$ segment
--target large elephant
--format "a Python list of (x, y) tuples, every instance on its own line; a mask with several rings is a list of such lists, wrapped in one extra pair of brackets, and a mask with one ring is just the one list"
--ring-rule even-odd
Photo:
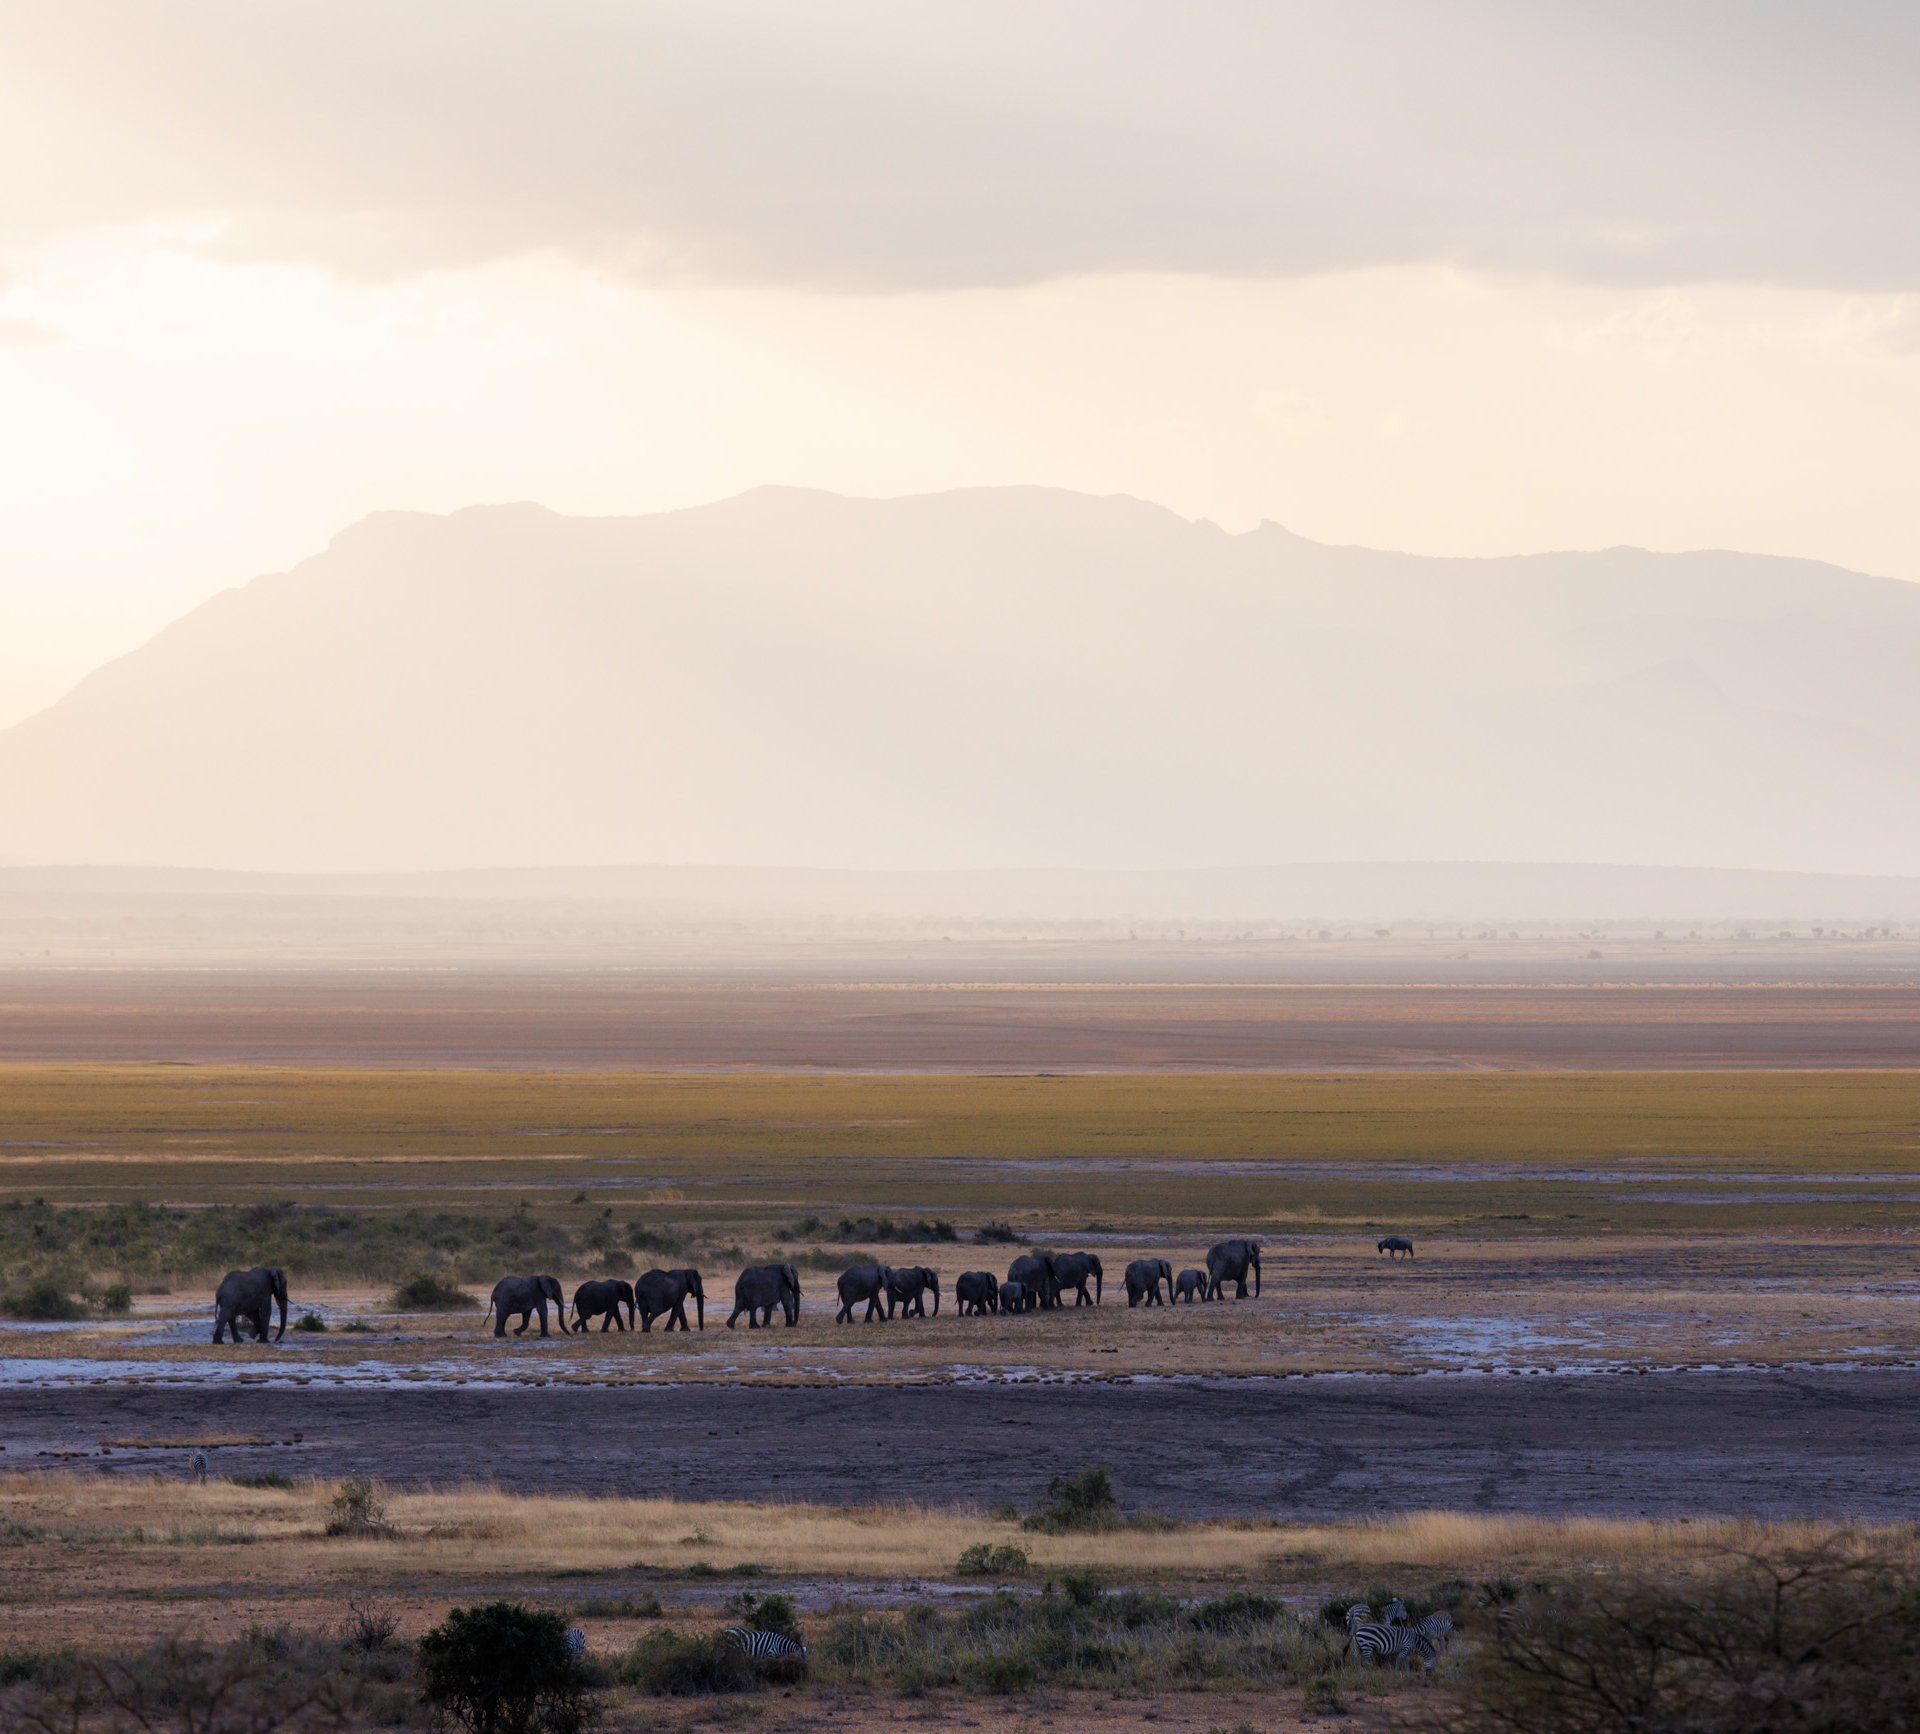
[(842, 1305), (836, 1315), (836, 1323), (851, 1323), (854, 1307), (862, 1302), (866, 1304), (865, 1319), (870, 1322), (891, 1317), (887, 1304), (889, 1279), (892, 1273), (889, 1266), (869, 1264), (849, 1268), (840, 1274), (837, 1285)]
[[(1075, 1305), (1099, 1304), (1103, 1291), (1103, 1267), (1097, 1255), (1082, 1251), (1072, 1253), (1052, 1255), (1050, 1263), (1058, 1295), (1062, 1303), (1068, 1290), (1075, 1292)], [(1088, 1278), (1093, 1280), (1095, 1293), (1090, 1296), (1087, 1291)]]
[(1124, 1279), (1129, 1309), (1141, 1304), (1149, 1306), (1163, 1304), (1159, 1285), (1166, 1283), (1170, 1302), (1173, 1283), (1173, 1272), (1169, 1261), (1165, 1259), (1142, 1258), (1131, 1261), (1126, 1267)]
[(691, 1267), (670, 1271), (651, 1269), (635, 1281), (634, 1290), (641, 1331), (650, 1331), (652, 1321), (663, 1313), (668, 1316), (664, 1330), (671, 1331), (677, 1323), (682, 1332), (690, 1330), (684, 1308), (688, 1297), (695, 1301), (700, 1330), (704, 1331), (704, 1292), (699, 1271)]
[(999, 1305), (999, 1284), (990, 1272), (968, 1271), (955, 1280), (954, 1289), (959, 1315), (983, 1315), (997, 1312)]
[(1033, 1310), (1034, 1298), (1020, 1281), (1010, 1279), (1001, 1283), (999, 1287), (999, 1312), (1010, 1315)]
[(1021, 1283), (1029, 1308), (1035, 1305), (1044, 1310), (1059, 1305), (1059, 1288), (1054, 1276), (1052, 1257), (1042, 1254), (1027, 1254), (1015, 1259), (1008, 1269), (1008, 1280)]
[(940, 1302), (939, 1273), (930, 1267), (895, 1267), (889, 1271), (886, 1279), (887, 1299), (887, 1316), (891, 1320), (896, 1305), (900, 1306), (904, 1316), (926, 1318), (926, 1295), (931, 1293), (933, 1315), (938, 1316)]
[(737, 1278), (735, 1306), (727, 1321), (727, 1328), (734, 1328), (740, 1313), (747, 1313), (750, 1328), (759, 1328), (762, 1323), (770, 1325), (774, 1308), (780, 1307), (789, 1327), (796, 1326), (800, 1308), (800, 1289), (797, 1269), (791, 1264), (771, 1264), (746, 1268)]
[(1215, 1244), (1207, 1253), (1206, 1262), (1209, 1278), (1207, 1300), (1222, 1299), (1224, 1283), (1231, 1281), (1237, 1284), (1236, 1298), (1247, 1298), (1247, 1278), (1250, 1271), (1253, 1278), (1255, 1297), (1260, 1293), (1261, 1265), (1261, 1248), (1257, 1241), (1249, 1239), (1229, 1239)]
[(576, 1289), (573, 1302), (573, 1330), (582, 1332), (593, 1317), (602, 1317), (601, 1332), (616, 1324), (623, 1332), (631, 1328), (636, 1303), (632, 1284), (623, 1279), (603, 1279), (583, 1283)]
[(235, 1345), (241, 1341), (240, 1324), (243, 1320), (252, 1325), (255, 1342), (266, 1342), (273, 1307), (278, 1306), (278, 1329), (273, 1341), (283, 1338), (287, 1320), (288, 1294), (284, 1272), (276, 1267), (257, 1267), (245, 1271), (233, 1270), (224, 1277), (216, 1290), (213, 1342), (218, 1345), (227, 1331)]
[(539, 1318), (541, 1337), (549, 1335), (547, 1308), (550, 1301), (556, 1309), (556, 1320), (562, 1334), (569, 1334), (566, 1303), (560, 1283), (550, 1275), (502, 1277), (493, 1288), (483, 1326), (488, 1315), (495, 1318), (494, 1333), (495, 1338), (504, 1337), (506, 1320), (511, 1314), (521, 1320), (514, 1333), (516, 1337), (525, 1334), (536, 1311)]
[(1190, 1304), (1207, 1299), (1208, 1279), (1206, 1271), (1191, 1268), (1180, 1271), (1174, 1282), (1174, 1302), (1184, 1299)]

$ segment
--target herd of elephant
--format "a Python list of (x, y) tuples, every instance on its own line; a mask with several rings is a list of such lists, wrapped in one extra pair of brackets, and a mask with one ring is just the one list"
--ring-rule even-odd
[[(597, 1317), (602, 1333), (610, 1328), (650, 1330), (655, 1320), (665, 1319), (664, 1329), (690, 1329), (686, 1306), (692, 1301), (700, 1330), (704, 1330), (704, 1291), (699, 1271), (652, 1269), (633, 1282), (608, 1277), (579, 1284), (569, 1309), (560, 1282), (550, 1275), (506, 1276), (494, 1286), (483, 1323), (491, 1318), (495, 1337), (505, 1336), (508, 1318), (518, 1319), (514, 1335), (524, 1335), (537, 1316), (541, 1336), (548, 1335), (550, 1306), (562, 1335), (585, 1331)], [(984, 1271), (966, 1271), (953, 1284), (960, 1315), (1015, 1314), (1062, 1307), (1071, 1293), (1074, 1305), (1099, 1304), (1103, 1296), (1104, 1266), (1092, 1252), (1030, 1253), (1014, 1259), (1004, 1280)], [(1251, 1239), (1227, 1239), (1208, 1249), (1204, 1268), (1174, 1272), (1168, 1259), (1142, 1258), (1128, 1263), (1123, 1280), (1129, 1307), (1219, 1300), (1233, 1283), (1237, 1298), (1260, 1294), (1260, 1245)], [(861, 1264), (840, 1274), (837, 1322), (849, 1324), (864, 1303), (864, 1318), (926, 1317), (929, 1298), (937, 1316), (941, 1296), (940, 1277), (931, 1267)], [(278, 1308), (279, 1341), (286, 1329), (287, 1284), (280, 1268), (228, 1272), (216, 1292), (214, 1343), (229, 1331), (237, 1344), (242, 1323), (251, 1326), (255, 1341), (267, 1341), (272, 1310)], [(798, 1270), (790, 1263), (749, 1266), (738, 1275), (729, 1329), (744, 1315), (751, 1329), (770, 1324), (777, 1309), (790, 1327), (798, 1322), (801, 1298)]]
[[(487, 1309), (496, 1337), (504, 1335), (508, 1318), (518, 1319), (514, 1334), (523, 1335), (537, 1317), (541, 1334), (547, 1335), (549, 1305), (563, 1334), (587, 1330), (597, 1318), (603, 1333), (612, 1328), (648, 1330), (663, 1317), (666, 1330), (690, 1328), (685, 1306), (692, 1300), (700, 1329), (704, 1329), (704, 1291), (698, 1270), (650, 1271), (632, 1283), (609, 1277), (580, 1284), (568, 1309), (559, 1281), (550, 1276), (511, 1276), (496, 1284)], [(1100, 1304), (1105, 1274), (1097, 1254), (1024, 1254), (1013, 1261), (1004, 1280), (984, 1271), (967, 1271), (954, 1281), (954, 1295), (960, 1315), (1023, 1313), (1066, 1305)], [(1141, 1258), (1128, 1263), (1123, 1278), (1129, 1307), (1220, 1300), (1231, 1283), (1238, 1299), (1261, 1293), (1260, 1246), (1255, 1240), (1232, 1239), (1219, 1242), (1206, 1254), (1205, 1268), (1175, 1272), (1166, 1259)], [(853, 1323), (857, 1308), (868, 1321), (939, 1313), (942, 1279), (932, 1267), (866, 1263), (849, 1268), (839, 1276), (837, 1323)], [(798, 1322), (801, 1303), (799, 1272), (791, 1263), (750, 1266), (737, 1276), (729, 1329), (744, 1316), (750, 1329), (771, 1324), (776, 1310), (790, 1327)]]

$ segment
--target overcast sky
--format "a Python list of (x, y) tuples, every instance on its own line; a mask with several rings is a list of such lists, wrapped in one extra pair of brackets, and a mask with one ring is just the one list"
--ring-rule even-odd
[(591, 3), (0, 0), (0, 724), (19, 718), (215, 589), (296, 561), (367, 510), (534, 497), (567, 512), (655, 511), (775, 480), (877, 494), (1010, 480), (1135, 493), (1239, 529), (1269, 517), (1318, 539), (1464, 554), (1634, 543), (1799, 553), (1920, 580), (1920, 7), (1888, 3), (1225, 3)]

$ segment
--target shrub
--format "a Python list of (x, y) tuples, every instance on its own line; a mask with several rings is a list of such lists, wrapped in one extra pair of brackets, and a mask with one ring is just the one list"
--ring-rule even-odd
[(376, 1483), (368, 1479), (350, 1478), (342, 1483), (332, 1500), (326, 1534), (333, 1537), (388, 1537), (396, 1533), (386, 1520), (384, 1500)]
[(576, 1734), (593, 1721), (597, 1707), (568, 1644), (565, 1624), (560, 1615), (502, 1601), (469, 1609), (453, 1608), (445, 1623), (422, 1636), (417, 1651), (423, 1701), (438, 1714), (449, 1717), (471, 1734)]
[(7, 1294), (0, 1302), (0, 1310), (17, 1319), (41, 1322), (59, 1322), (80, 1320), (87, 1316), (86, 1308), (72, 1296), (67, 1287), (53, 1277), (43, 1276), (32, 1282), (25, 1290)]
[(1347, 1707), (1342, 1691), (1340, 1677), (1335, 1673), (1330, 1671), (1317, 1674), (1307, 1680), (1303, 1697), (1303, 1708), (1310, 1712), (1320, 1714), (1343, 1714)]
[(636, 1643), (615, 1672), (621, 1682), (658, 1695), (685, 1695), (736, 1692), (750, 1689), (758, 1682), (746, 1657), (719, 1634), (683, 1635), (669, 1626), (650, 1631)]
[(359, 1659), (364, 1666), (394, 1642), (400, 1623), (397, 1611), (383, 1602), (349, 1602), (341, 1634), (341, 1646)]
[(130, 1284), (120, 1282), (108, 1286), (102, 1294), (99, 1304), (102, 1313), (112, 1316), (123, 1316), (131, 1312), (133, 1295)]
[(1011, 1226), (1004, 1221), (993, 1221), (980, 1225), (975, 1231), (975, 1241), (984, 1244), (1010, 1244), (1018, 1242), (1021, 1238)]
[(574, 1603), (573, 1612), (576, 1619), (623, 1619), (658, 1618), (664, 1609), (657, 1594), (646, 1592), (638, 1596), (624, 1595), (604, 1595), (584, 1597)]
[(753, 1629), (779, 1633), (803, 1641), (794, 1604), (788, 1596), (775, 1592), (761, 1594), (751, 1591), (741, 1591), (728, 1599), (728, 1610), (744, 1625)]
[(1030, 1569), (1031, 1562), (1026, 1550), (1015, 1544), (996, 1545), (983, 1542), (969, 1547), (960, 1555), (955, 1567), (957, 1575), (978, 1577), (1022, 1575)]
[(327, 1321), (315, 1312), (307, 1311), (296, 1320), (291, 1328), (297, 1332), (312, 1333), (323, 1333), (329, 1330)]
[(404, 1280), (392, 1293), (389, 1303), (393, 1310), (404, 1312), (448, 1311), (469, 1309), (480, 1304), (476, 1297), (433, 1272), (416, 1272)]
[(1453, 1702), (1430, 1717), (1431, 1725), (1455, 1729), (1527, 1730), (1529, 1734), (1807, 1734), (1920, 1726), (1920, 1582), (1910, 1569), (1854, 1553), (1834, 1542), (1812, 1550), (1734, 1556), (1717, 1570), (1671, 1583), (1628, 1575), (1566, 1586), (1529, 1618), (1496, 1623), (1492, 1637), (1478, 1646)]
[(1091, 1465), (1071, 1475), (1055, 1475), (1049, 1482), (1044, 1499), (1023, 1521), (1023, 1529), (1050, 1534), (1092, 1533), (1110, 1530), (1120, 1525), (1119, 1507), (1107, 1469)]
[(295, 1484), (291, 1478), (280, 1472), (265, 1472), (259, 1474), (231, 1476), (227, 1478), (231, 1485), (256, 1490), (291, 1491)]

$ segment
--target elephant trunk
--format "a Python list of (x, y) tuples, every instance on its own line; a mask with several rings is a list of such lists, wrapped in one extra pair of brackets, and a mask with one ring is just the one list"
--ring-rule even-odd
[(933, 1303), (932, 1312), (937, 1317), (940, 1309), (940, 1286), (936, 1276), (930, 1284)]
[(697, 1286), (692, 1293), (695, 1300), (699, 1329), (704, 1332), (704, 1294)]
[(274, 1283), (273, 1297), (278, 1309), (278, 1325), (275, 1339), (276, 1343), (283, 1339), (287, 1325), (289, 1301), (287, 1288), (283, 1280)]
[(1254, 1293), (1257, 1299), (1261, 1292), (1261, 1267), (1257, 1255), (1253, 1261)]
[(1096, 1305), (1100, 1304), (1103, 1296), (1103, 1272), (1101, 1267), (1097, 1262), (1094, 1266), (1094, 1274), (1096, 1290)]

